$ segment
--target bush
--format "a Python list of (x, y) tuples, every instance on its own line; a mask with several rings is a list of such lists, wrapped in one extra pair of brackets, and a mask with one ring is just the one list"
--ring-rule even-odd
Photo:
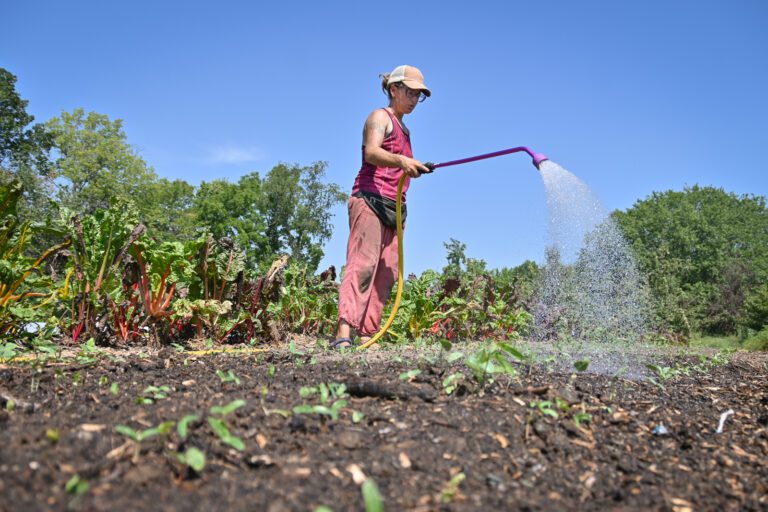
[(746, 339), (744, 343), (744, 347), (748, 350), (759, 351), (768, 351), (768, 327), (767, 327)]

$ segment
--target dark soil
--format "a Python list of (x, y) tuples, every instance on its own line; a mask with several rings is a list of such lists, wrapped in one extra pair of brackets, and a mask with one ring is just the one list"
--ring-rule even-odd
[[(0, 375), (0, 510), (293, 510), (312, 511), (323, 505), (335, 511), (364, 509), (360, 483), (371, 478), (381, 492), (385, 510), (768, 510), (768, 377), (765, 357), (741, 356), (723, 364), (704, 364), (698, 359), (675, 358), (665, 361), (678, 375), (658, 382), (519, 365), (519, 373), (479, 387), (466, 367), (415, 356), (409, 360), (389, 353), (348, 356), (264, 354), (191, 356), (168, 351), (150, 357), (43, 365), (1, 365)], [(344, 382), (350, 395), (337, 420), (321, 414), (294, 414), (291, 409), (302, 404), (322, 404), (320, 395), (300, 397), (300, 387)], [(119, 424), (142, 430), (195, 413), (201, 418), (189, 425), (189, 437), (183, 441), (175, 428), (166, 436), (149, 437), (138, 446), (114, 429)], [(223, 443), (208, 422), (211, 407), (224, 405), (241, 398), (247, 403), (224, 418), (229, 430), (246, 444), (242, 452)], [(191, 447), (204, 451), (208, 462), (199, 475), (172, 456)], [(148, 386), (169, 386), (168, 397), (142, 406), (135, 401)], [(467, 377), (450, 396), (443, 390), (443, 379), (461, 369)], [(232, 371), (241, 383), (223, 382), (215, 370)], [(722, 413), (733, 409), (720, 434), (715, 433)], [(79, 494), (74, 482), (65, 490), (75, 474), (83, 483)], [(422, 372), (405, 380), (400, 375), (416, 368)]]

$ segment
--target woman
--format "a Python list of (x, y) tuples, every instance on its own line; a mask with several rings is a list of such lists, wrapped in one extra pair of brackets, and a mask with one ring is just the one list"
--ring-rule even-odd
[(396, 68), (389, 74), (382, 75), (382, 88), (389, 98), (389, 107), (375, 110), (367, 117), (363, 132), (363, 162), (354, 184), (348, 204), (350, 232), (347, 250), (347, 261), (340, 289), (338, 330), (332, 348), (352, 347), (352, 328), (356, 330), (363, 343), (379, 330), (383, 309), (397, 276), (398, 256), (398, 242), (396, 234), (395, 205), (398, 182), (403, 174), (407, 176), (402, 191), (403, 221), (405, 217), (406, 192), (411, 178), (415, 178), (430, 170), (418, 160), (413, 159), (409, 131), (403, 122), (403, 117), (412, 112), (418, 103), (431, 95), (431, 91), (426, 87), (422, 73), (416, 67), (404, 65)]

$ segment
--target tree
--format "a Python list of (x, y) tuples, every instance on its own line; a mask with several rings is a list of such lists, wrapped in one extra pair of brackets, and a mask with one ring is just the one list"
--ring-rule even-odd
[(231, 237), (245, 250), (247, 263), (250, 268), (258, 267), (268, 259), (269, 250), (265, 234), (265, 223), (260, 208), (262, 202), (261, 180), (257, 172), (242, 176), (237, 185), (224, 180), (217, 180), (201, 183), (196, 192), (194, 199), (193, 211), (196, 225), (203, 229), (207, 229), (215, 238)]
[(52, 166), (49, 155), (53, 143), (51, 135), (42, 124), (37, 123), (33, 124), (34, 117), (26, 112), (28, 101), (22, 99), (14, 87), (18, 78), (5, 69), (0, 68), (0, 184), (8, 185), (15, 179), (21, 182), (23, 190), (23, 198), (18, 207), (20, 218), (24, 220), (38, 220), (50, 210), (49, 194), (52, 187)]
[(695, 186), (680, 192), (670, 191), (652, 194), (648, 199), (638, 202), (625, 212), (614, 212), (614, 216), (632, 246), (642, 271), (646, 273), (654, 298), (656, 311), (663, 325), (677, 333), (705, 332), (715, 334), (729, 334), (735, 332), (737, 321), (744, 313), (744, 300), (758, 284), (768, 282), (768, 214), (764, 196), (738, 195), (716, 188)]
[(449, 242), (442, 243), (447, 251), (446, 257), (448, 262), (447, 266), (443, 268), (443, 276), (457, 278), (461, 275), (463, 268), (467, 261), (466, 252), (466, 244), (463, 243), (451, 237)]
[(147, 194), (142, 202), (142, 208), (144, 212), (144, 222), (147, 226), (151, 236), (161, 239), (172, 239), (182, 241), (190, 240), (195, 237), (199, 229), (197, 225), (194, 208), (195, 194), (195, 188), (184, 180), (178, 180), (170, 181), (164, 177), (154, 182), (147, 184)]
[(63, 112), (60, 117), (54, 117), (45, 124), (52, 135), (58, 155), (54, 163), (59, 177), (65, 179), (60, 185), (57, 195), (62, 205), (78, 213), (91, 214), (100, 209), (106, 209), (118, 199), (135, 201), (142, 218), (146, 220), (148, 202), (134, 200), (148, 196), (149, 190), (158, 178), (155, 173), (127, 142), (121, 119), (111, 121), (106, 115), (90, 112), (86, 114), (81, 107), (71, 113)]
[(342, 203), (348, 198), (337, 184), (325, 184), (321, 180), (324, 175), (327, 164), (323, 162), (317, 162), (309, 166), (279, 164), (268, 173), (263, 183), (260, 207), (266, 226), (265, 232), (269, 254), (265, 255), (269, 261), (282, 252), (288, 252), (296, 260), (307, 264), (310, 270), (315, 271), (323, 255), (322, 246), (332, 235), (331, 209), (335, 204)]

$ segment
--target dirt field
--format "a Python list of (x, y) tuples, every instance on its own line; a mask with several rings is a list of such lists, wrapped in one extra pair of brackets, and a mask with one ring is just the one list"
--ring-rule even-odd
[[(570, 360), (554, 355), (531, 364), (515, 363), (517, 376), (498, 376), (481, 386), (462, 362), (448, 363), (441, 354), (387, 352), (337, 355), (302, 346), (292, 354), (286, 350), (245, 355), (191, 355), (168, 350), (147, 357), (109, 355), (62, 364), (0, 366), (0, 510), (222, 510), (313, 511), (322, 505), (333, 511), (365, 510), (361, 485), (366, 478), (376, 483), (385, 510), (768, 510), (768, 360), (764, 355), (738, 354), (730, 359), (667, 355), (650, 380), (635, 372), (595, 373), (575, 371)], [(199, 472), (192, 469), (192, 447), (205, 454), (205, 465)], [(720, 433), (716, 433), (722, 414), (730, 410)], [(188, 454), (189, 464), (180, 462), (176, 453)], [(170, 421), (160, 432), (148, 430)], [(465, 376), (447, 379), (460, 370)]]

